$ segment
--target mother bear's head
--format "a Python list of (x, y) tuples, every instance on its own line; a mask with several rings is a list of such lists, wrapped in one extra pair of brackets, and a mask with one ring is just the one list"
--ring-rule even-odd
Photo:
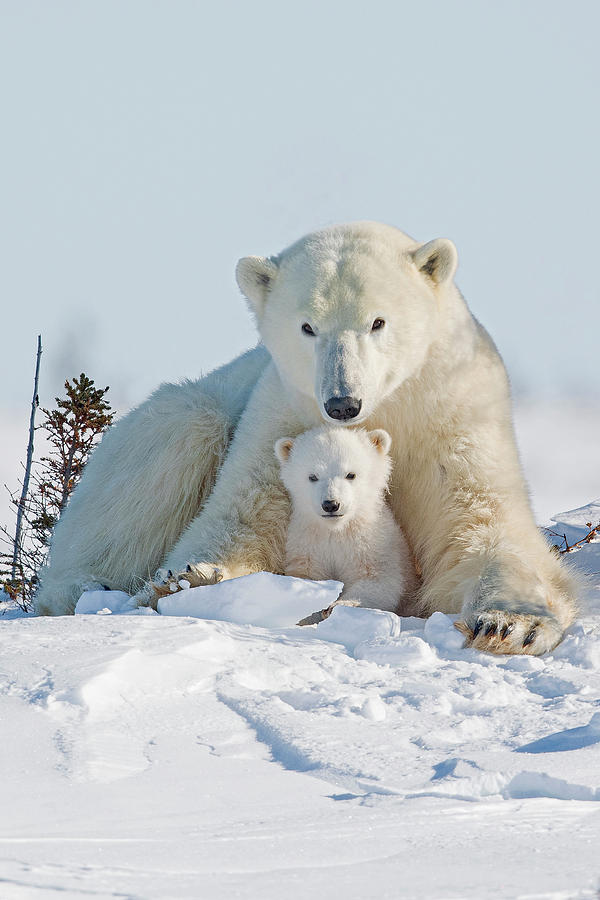
[(325, 229), (308, 235), (275, 257), (245, 257), (238, 262), (236, 274), (239, 287), (250, 303), (262, 340), (270, 353), (293, 402), (293, 391), (314, 399), (324, 420), (353, 426), (370, 417), (380, 401), (421, 368), (432, 343), (438, 337), (442, 310), (456, 290), (451, 283), (458, 262), (455, 247), (449, 240), (439, 239), (420, 245), (396, 228), (369, 222), (359, 222)]

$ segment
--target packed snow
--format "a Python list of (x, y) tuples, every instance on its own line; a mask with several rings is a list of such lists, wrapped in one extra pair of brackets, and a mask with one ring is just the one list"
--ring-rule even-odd
[[(297, 620), (334, 602), (342, 588), (338, 582), (315, 583), (263, 573), (203, 588), (188, 588), (161, 600), (160, 613), (134, 608), (123, 592), (96, 591), (83, 594), (74, 617), (42, 619), (7, 610), (0, 620), (0, 706), (5, 767), (1, 790), (0, 896), (6, 900), (57, 896), (109, 898), (353, 898), (597, 898), (600, 881), (600, 545), (597, 538), (565, 555), (584, 577), (582, 615), (553, 653), (544, 657), (495, 657), (465, 648), (452, 616), (435, 613), (430, 619), (400, 618), (388, 612), (339, 606), (319, 625), (298, 627)], [(550, 539), (576, 544), (600, 518), (600, 501), (556, 518)]]

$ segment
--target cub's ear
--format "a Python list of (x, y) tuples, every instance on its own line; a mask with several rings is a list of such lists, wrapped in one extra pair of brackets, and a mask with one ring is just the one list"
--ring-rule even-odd
[(389, 452), (392, 441), (391, 437), (388, 432), (382, 429), (376, 429), (368, 432), (369, 439), (378, 452), (385, 456)]
[(285, 463), (288, 459), (294, 443), (293, 439), (288, 437), (283, 437), (276, 441), (274, 446), (275, 454), (280, 463)]
[(266, 297), (278, 272), (278, 268), (273, 260), (265, 257), (251, 256), (239, 260), (236, 267), (236, 280), (241, 291), (247, 299), (253, 312), (259, 319), (262, 314)]
[(450, 281), (455, 273), (458, 261), (457, 251), (453, 243), (447, 239), (440, 238), (431, 241), (421, 246), (412, 253), (413, 261), (421, 273), (430, 279), (437, 285)]

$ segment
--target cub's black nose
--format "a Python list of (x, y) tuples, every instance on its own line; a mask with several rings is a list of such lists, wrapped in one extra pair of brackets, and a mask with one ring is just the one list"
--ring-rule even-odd
[(327, 513), (334, 513), (338, 511), (340, 506), (339, 502), (332, 500), (324, 500), (322, 503), (323, 510)]
[(362, 400), (351, 397), (331, 397), (325, 404), (325, 409), (328, 416), (336, 420), (347, 420), (356, 417), (360, 412), (362, 405)]

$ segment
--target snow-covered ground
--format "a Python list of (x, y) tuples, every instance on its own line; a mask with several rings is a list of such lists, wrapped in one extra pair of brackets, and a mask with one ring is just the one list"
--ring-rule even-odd
[[(438, 613), (427, 621), (370, 610), (339, 608), (320, 626), (295, 627), (298, 618), (333, 601), (340, 586), (333, 582), (320, 585), (264, 574), (165, 597), (160, 617), (149, 610), (128, 612), (127, 595), (105, 592), (84, 595), (75, 618), (42, 619), (5, 614), (0, 621), (0, 710), (4, 773), (0, 789), (0, 896), (5, 900), (62, 896), (73, 898), (338, 898), (521, 898), (531, 900), (598, 897), (600, 874), (600, 543), (589, 543), (568, 558), (589, 576), (582, 616), (554, 653), (543, 658), (489, 656), (466, 649), (450, 618)], [(556, 530), (572, 541), (585, 534), (585, 522), (600, 519), (600, 504), (563, 516)]]

